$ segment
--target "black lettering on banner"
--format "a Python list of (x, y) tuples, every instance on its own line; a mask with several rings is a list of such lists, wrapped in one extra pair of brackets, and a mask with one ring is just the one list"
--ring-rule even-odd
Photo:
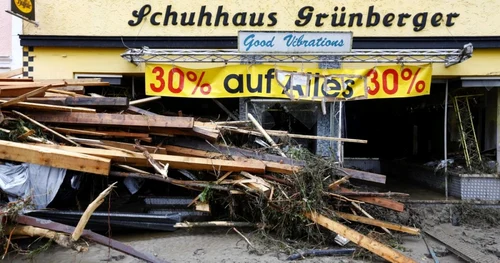
[(302, 7), (298, 12), (298, 18), (300, 19), (295, 20), (295, 25), (300, 27), (305, 26), (309, 23), (311, 19), (313, 14), (312, 13), (314, 10), (315, 9), (311, 6), (304, 6), (306, 7)]
[[(241, 74), (229, 74), (224, 80), (224, 89), (229, 93), (234, 94), (238, 93), (242, 93), (244, 92), (243, 81), (243, 75)], [(233, 88), (230, 87), (230, 84), (231, 80), (236, 80), (238, 84), (237, 87)]]
[(270, 94), (271, 92), (271, 82), (274, 77), (273, 72), (274, 74), (275, 70), (276, 69), (272, 68), (268, 70), (265, 76), (266, 82), (266, 93)]
[(355, 81), (351, 79), (349, 79), (344, 81), (345, 85), (345, 88), (343, 92), (342, 93), (343, 98), (347, 99), (352, 97), (354, 93), (352, 85), (353, 86), (355, 85)]
[(293, 93), (293, 91), (297, 91), (299, 96), (302, 97), (304, 96), (304, 91), (303, 93), (302, 86), (300, 85), (293, 85), (295, 86), (291, 87), (291, 82), (293, 77), (291, 74), (288, 79), (286, 85), (285, 83), (284, 88), (282, 94), (285, 94), (285, 92), (289, 92), (289, 91), (291, 88)]
[(128, 22), (129, 26), (135, 26), (139, 25), (142, 21), (151, 11), (151, 5), (147, 4), (145, 5), (138, 10), (140, 11), (135, 10), (132, 12), (132, 16), (138, 19), (136, 21), (132, 20), (129, 20)]
[(258, 79), (256, 87), (252, 87), (252, 76), (251, 74), (247, 74), (246, 76), (247, 84), (247, 88), (250, 93), (262, 93), (262, 75), (260, 74), (257, 75)]
[[(336, 79), (330, 78), (326, 78), (326, 83), (327, 91), (323, 88), (321, 89), (322, 91), (323, 96), (328, 97), (338, 97), (339, 93), (340, 95), (341, 88), (341, 84)], [(330, 91), (335, 91), (335, 92), (331, 94), (326, 92), (328, 92)]]

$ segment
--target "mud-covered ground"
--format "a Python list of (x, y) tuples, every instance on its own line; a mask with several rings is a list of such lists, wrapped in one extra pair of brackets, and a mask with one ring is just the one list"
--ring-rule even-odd
[[(141, 251), (149, 253), (170, 262), (270, 262), (287, 262), (288, 253), (280, 253), (280, 246), (272, 248), (259, 241), (256, 234), (249, 229), (242, 229), (245, 235), (252, 241), (258, 252), (253, 249), (238, 235), (234, 231), (226, 229), (198, 229), (196, 230), (181, 230), (171, 233), (152, 233), (114, 234), (114, 238), (134, 247)], [(500, 216), (500, 209), (486, 209), (476, 210), (468, 206), (446, 205), (410, 204), (404, 213), (388, 213), (376, 215), (377, 211), (370, 211), (377, 219), (382, 217), (389, 221), (399, 222), (417, 226), (430, 231), (443, 231), (454, 238), (470, 246), (491, 256), (492, 262), (500, 262)], [(141, 262), (129, 256), (97, 244), (90, 244), (89, 252), (79, 253), (53, 245), (46, 250), (32, 256), (9, 254), (4, 260), (8, 262), (121, 262)], [(397, 235), (397, 239), (401, 242), (389, 244), (418, 262), (435, 262), (427, 257), (428, 251), (422, 238), (406, 235)], [(450, 252), (441, 244), (427, 236), (428, 243), (438, 254), (441, 263), (450, 263), (465, 262)], [(369, 255), (363, 259), (348, 257), (320, 257), (305, 259), (300, 262), (351, 262), (355, 263), (364, 262), (384, 262)]]

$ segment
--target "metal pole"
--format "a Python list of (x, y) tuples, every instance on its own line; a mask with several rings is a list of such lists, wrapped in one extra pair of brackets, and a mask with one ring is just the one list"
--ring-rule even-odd
[(446, 200), (448, 200), (448, 180), (447, 163), (448, 165), (447, 158), (447, 124), (448, 104), (448, 80), (446, 80), (445, 96), (445, 100), (444, 119), (444, 157), (445, 165), (444, 163), (445, 183), (445, 192)]

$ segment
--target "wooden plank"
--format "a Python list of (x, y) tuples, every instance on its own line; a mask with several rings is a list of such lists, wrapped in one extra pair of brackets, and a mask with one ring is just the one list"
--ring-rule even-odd
[(128, 97), (105, 97), (101, 98), (95, 97), (67, 97), (64, 102), (66, 106), (74, 106), (87, 107), (97, 109), (125, 110), (129, 107), (128, 102)]
[(12, 112), (17, 115), (23, 118), (28, 120), (34, 124), (50, 132), (61, 139), (62, 139), (67, 142), (68, 142), (77, 146), (79, 146), (79, 144), (64, 136), (53, 130), (38, 122), (19, 112), (13, 110)]
[(169, 140), (169, 144), (182, 147), (201, 150), (210, 152), (214, 152), (223, 153), (229, 156), (236, 156), (249, 158), (253, 159), (273, 162), (292, 165), (297, 166), (301, 166), (305, 165), (305, 161), (294, 160), (289, 158), (285, 158), (277, 155), (269, 154), (265, 154), (250, 150), (234, 147), (215, 144), (210, 144), (204, 141), (199, 140), (195, 140), (188, 138), (174, 138), (176, 139)]
[(1, 73), (0, 74), (0, 78), (10, 78), (18, 75), (22, 75), (23, 73), (23, 69), (21, 68), (17, 69), (16, 69)]
[[(96, 110), (94, 109), (85, 108), (81, 107), (74, 107), (62, 106), (45, 104), (26, 102), (19, 102), (16, 104), (11, 106), (16, 108), (33, 109), (45, 111), (49, 111), (60, 112), (60, 113), (65, 112), (78, 113), (76, 112), (92, 114), (96, 112)], [(36, 113), (40, 115), (45, 115), (49, 116), (49, 114), (45, 113)], [(5, 100), (0, 100), (0, 103), (4, 103), (8, 101)]]
[(385, 184), (386, 180), (386, 176), (384, 175), (373, 173), (346, 168), (341, 168), (351, 176), (351, 178), (367, 181)]
[(142, 128), (146, 129), (153, 128), (193, 128), (194, 119), (190, 117), (178, 117), (156, 116), (151, 116), (129, 115), (123, 114), (101, 113), (92, 114), (86, 113), (60, 113), (48, 115), (49, 114), (30, 113), (30, 116), (39, 121), (50, 123), (87, 125), (96, 126), (114, 126)]
[(393, 230), (403, 232), (414, 235), (420, 235), (420, 229), (401, 225), (375, 219), (371, 219), (367, 217), (364, 217), (346, 213), (336, 211), (335, 214), (346, 220), (357, 222), (374, 226), (383, 227)]
[(145, 141), (151, 139), (147, 133), (135, 133), (116, 131), (93, 131), (81, 129), (72, 129), (68, 128), (54, 127), (53, 129), (64, 134), (76, 134), (92, 136), (101, 137), (107, 137), (128, 138), (137, 138)]
[[(169, 145), (164, 147), (168, 154), (172, 154), (186, 156), (191, 156), (209, 158), (227, 158), (227, 156), (221, 153), (210, 152), (206, 151), (192, 149)], [(297, 166), (290, 165), (267, 161), (263, 161), (242, 157), (236, 156), (231, 158), (235, 159), (233, 160), (242, 161), (249, 160), (262, 162), (266, 167), (266, 171), (270, 172), (286, 174), (292, 174), (295, 172), (299, 171), (301, 167)]]
[[(5, 102), (0, 104), (0, 107), (8, 107), (8, 106), (16, 104), (16, 103), (25, 101), (30, 97), (32, 97), (41, 93), (44, 93), (49, 89), (53, 87), (52, 84), (49, 84), (49, 85), (42, 87), (32, 91), (26, 93), (17, 97), (10, 99), (9, 100)], [(64, 85), (66, 84), (61, 84)]]
[(32, 163), (42, 165), (90, 173), (104, 175), (108, 175), (110, 170), (110, 159), (88, 155), (57, 149), (39, 146), (0, 140), (0, 159), (3, 159), (12, 161)]
[[(397, 201), (385, 198), (377, 197), (352, 197), (352, 199), (354, 199), (365, 202), (366, 203), (383, 207), (396, 211), (400, 212), (404, 211), (404, 204)], [(340, 187), (341, 192), (354, 192), (351, 190), (346, 188)]]
[(135, 106), (129, 105), (128, 109), (127, 107), (127, 112), (134, 113), (147, 116), (161, 116), (161, 115), (145, 110)]
[(109, 82), (103, 82), (102, 83), (101, 78), (82, 78), (78, 79), (36, 79), (33, 81), (43, 83), (66, 82), (69, 86), (110, 86)]
[(305, 213), (305, 216), (315, 223), (324, 227), (348, 239), (352, 242), (391, 262), (396, 263), (416, 263), (418, 262), (400, 252), (389, 247), (344, 225), (328, 218), (313, 211), (309, 213)]
[[(105, 145), (106, 145), (123, 149), (130, 151), (141, 152), (141, 151), (136, 149), (134, 145), (135, 144), (105, 140), (101, 140), (101, 142)], [(164, 147), (160, 147), (148, 146), (142, 145), (143, 147), (147, 149), (149, 153), (166, 154), (168, 153)], [(196, 156), (199, 157), (205, 157), (203, 156)]]
[[(4, 86), (0, 86), (0, 97), (15, 97), (19, 96), (36, 89), (41, 87), (43, 86), (34, 86), (32, 87), (28, 86), (26, 87), (22, 86), (18, 87)], [(45, 93), (41, 93), (34, 96), (37, 97), (42, 97), (46, 94)]]
[[(354, 139), (346, 138), (342, 138), (323, 136), (306, 135), (300, 134), (291, 134), (285, 131), (269, 130), (265, 130), (270, 136), (279, 137), (297, 138), (306, 139), (316, 140), (337, 141), (355, 143), (361, 143), (365, 144), (369, 142), (366, 140)], [(248, 134), (256, 136), (265, 137), (263, 134), (257, 131), (247, 130), (233, 127), (223, 126), (218, 126), (221, 130), (231, 131), (244, 134)]]
[[(263, 163), (255, 161), (239, 161), (221, 160), (205, 158), (189, 157), (158, 154), (151, 154), (152, 158), (158, 162), (169, 163), (169, 167), (175, 169), (221, 171), (231, 171), (238, 172), (245, 171), (253, 173), (264, 173), (266, 168)], [(122, 151), (87, 148), (83, 147), (59, 146), (48, 146), (58, 149), (97, 156), (109, 158), (118, 163), (148, 167), (149, 163), (142, 153), (125, 153)]]

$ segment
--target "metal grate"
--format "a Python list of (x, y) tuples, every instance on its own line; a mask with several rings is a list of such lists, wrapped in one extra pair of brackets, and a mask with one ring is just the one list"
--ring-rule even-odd
[[(473, 52), (473, 47), (471, 43), (464, 45), (463, 49), (440, 49), (436, 50), (418, 49), (413, 50), (409, 49), (361, 50), (353, 50), (347, 53), (288, 54), (284, 53), (243, 53), (236, 50), (190, 50), (168, 49), (150, 49), (146, 46), (141, 49), (129, 49), (121, 55), (125, 59), (130, 62), (137, 64), (149, 62), (156, 63), (186, 62), (229, 63), (242, 63), (246, 64), (269, 63), (378, 63), (443, 63), (448, 67), (462, 62), (470, 58)], [(331, 61), (325, 59), (331, 58)]]

